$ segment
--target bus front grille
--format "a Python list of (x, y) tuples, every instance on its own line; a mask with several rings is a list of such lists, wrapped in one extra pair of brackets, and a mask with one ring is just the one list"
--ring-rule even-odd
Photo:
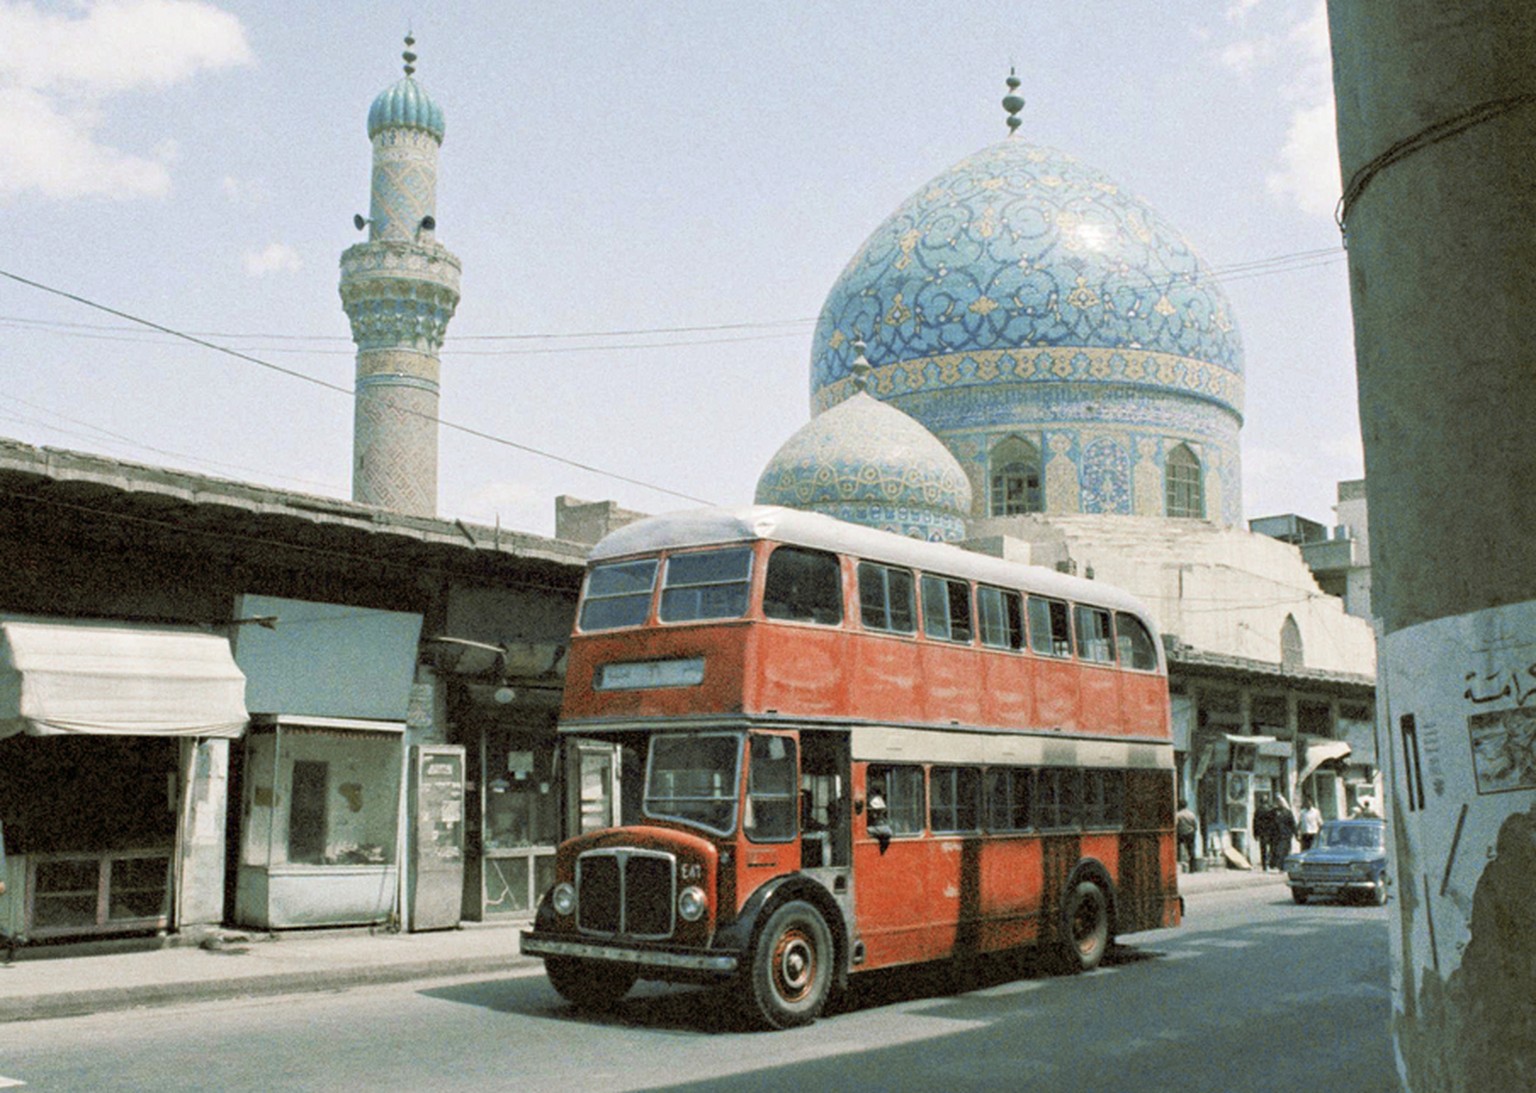
[(671, 936), (675, 927), (674, 910), (676, 903), (675, 856), (661, 852), (620, 848), (590, 851), (580, 856), (577, 863), (578, 925), (581, 932), (608, 937), (621, 936), (648, 939), (663, 939)]

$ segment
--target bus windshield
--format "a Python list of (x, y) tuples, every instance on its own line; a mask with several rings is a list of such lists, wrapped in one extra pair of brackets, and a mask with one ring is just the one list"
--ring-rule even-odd
[(735, 830), (742, 739), (739, 734), (712, 733), (706, 734), (658, 734), (651, 738), (644, 806), (646, 815), (695, 825), (717, 834), (729, 834)]

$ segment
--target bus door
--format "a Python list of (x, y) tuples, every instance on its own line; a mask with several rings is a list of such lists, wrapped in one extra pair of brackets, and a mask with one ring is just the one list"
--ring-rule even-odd
[(847, 873), (851, 858), (851, 805), (848, 740), (846, 734), (831, 732), (801, 731), (801, 805), (800, 826), (803, 869), (838, 869), (840, 879), (828, 879), (828, 885), (837, 895), (847, 890)]
[[(871, 763), (855, 771), (855, 777), (863, 776), (863, 811), (855, 821), (854, 859), (855, 897), (857, 929), (866, 946), (866, 967), (874, 967), (932, 959), (943, 955), (942, 895), (932, 891), (932, 856), (936, 843), (926, 837), (926, 807), (924, 767), (914, 763)], [(947, 933), (953, 940), (953, 923)]]

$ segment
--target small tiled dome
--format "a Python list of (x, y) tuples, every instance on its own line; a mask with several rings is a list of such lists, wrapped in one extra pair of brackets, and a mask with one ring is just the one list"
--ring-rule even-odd
[(755, 502), (818, 512), (851, 522), (932, 541), (955, 541), (965, 537), (965, 519), (971, 505), (971, 489), (963, 470), (944, 445), (913, 418), (861, 391), (819, 414), (790, 438), (769, 462), (758, 482)]
[(445, 131), (443, 111), (411, 76), (407, 75), (379, 94), (372, 103), (368, 114), (367, 129), (370, 140), (383, 130), (391, 128), (419, 129), (428, 132), (441, 144)]

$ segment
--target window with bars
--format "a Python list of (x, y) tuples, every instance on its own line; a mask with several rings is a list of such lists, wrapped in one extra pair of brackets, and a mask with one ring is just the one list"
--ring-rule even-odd
[(1206, 514), (1204, 501), (1203, 472), (1199, 459), (1187, 445), (1179, 444), (1166, 455), (1165, 470), (1166, 515), (1172, 517), (1204, 518)]
[(990, 496), (990, 516), (1004, 516), (1044, 511), (1042, 486), (1040, 448), (1016, 435), (1002, 440), (991, 453)]

